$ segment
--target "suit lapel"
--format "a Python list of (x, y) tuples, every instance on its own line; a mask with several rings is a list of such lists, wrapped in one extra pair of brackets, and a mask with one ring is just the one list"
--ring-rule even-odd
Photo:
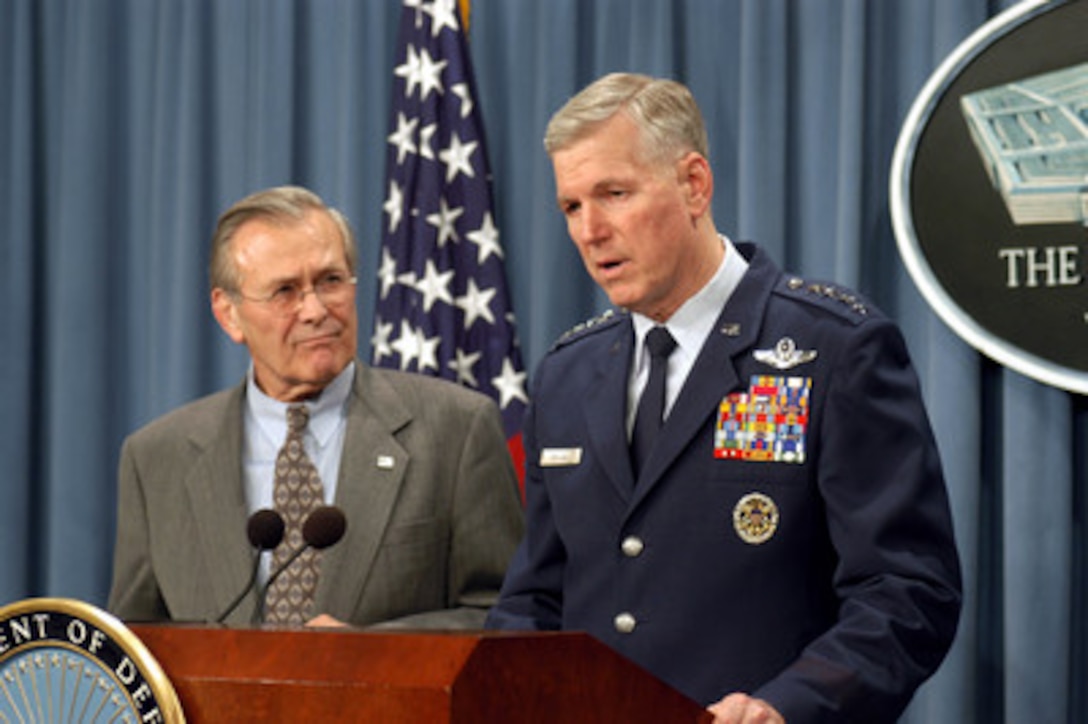
[(185, 483), (197, 530), (197, 540), (190, 544), (199, 547), (216, 605), (216, 615), (224, 610), (239, 593), (251, 574), (254, 556), (246, 532), (247, 511), (242, 482), (241, 447), (241, 404), (243, 388), (239, 387), (228, 397), (224, 408), (210, 410), (201, 432), (191, 437), (191, 442), (197, 450), (193, 465), (185, 476)]
[(627, 381), (632, 357), (633, 337), (632, 325), (629, 317), (624, 323), (616, 325), (605, 340), (608, 346), (605, 355), (592, 355), (591, 358), (598, 360), (584, 405), (588, 440), (594, 451), (593, 458), (606, 461), (617, 461), (602, 466), (612, 484), (624, 499), (629, 499), (634, 483), (625, 423), (626, 415)]
[(694, 364), (682, 389), (660, 433), (660, 440), (647, 460), (637, 486), (635, 503), (642, 499), (660, 479), (669, 467), (704, 429), (709, 417), (717, 413), (722, 398), (738, 389), (746, 381), (740, 380), (736, 360), (754, 345), (759, 335), (764, 310), (779, 272), (760, 251), (750, 261), (749, 270), (725, 306)]
[(335, 501), (344, 512), (349, 522), (343, 540), (323, 553), (321, 574), (315, 601), (317, 610), (345, 616), (355, 609), (393, 510), (409, 461), (408, 454), (393, 435), (411, 421), (411, 414), (402, 404), (394, 390), (369, 368), (357, 362), (355, 385), (348, 407), (347, 426)]

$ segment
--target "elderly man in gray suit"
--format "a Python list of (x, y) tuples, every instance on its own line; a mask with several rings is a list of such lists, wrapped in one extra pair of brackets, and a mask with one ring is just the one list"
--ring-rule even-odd
[[(487, 397), (435, 378), (367, 367), (357, 359), (356, 246), (348, 221), (309, 190), (278, 186), (241, 199), (221, 216), (210, 249), (211, 306), (219, 325), (234, 342), (247, 346), (252, 361), (244, 383), (191, 403), (147, 425), (127, 438), (120, 454), (117, 534), (109, 609), (124, 620), (213, 621), (225, 615), (260, 563), (261, 583), (299, 546), (299, 531), (258, 562), (247, 534), (247, 518), (261, 508), (281, 509), (292, 531), (292, 515), (329, 503), (343, 510), (348, 524), (343, 539), (328, 549), (299, 557), (285, 575), (296, 588), (268, 607), (269, 623), (289, 624), (308, 622), (443, 628), (480, 628), (522, 531), (521, 503), (497, 408)], [(299, 406), (307, 422), (293, 460), (305, 457), (304, 492), (281, 493), (290, 408)], [(227, 617), (229, 625), (259, 621), (265, 604), (251, 591)]]

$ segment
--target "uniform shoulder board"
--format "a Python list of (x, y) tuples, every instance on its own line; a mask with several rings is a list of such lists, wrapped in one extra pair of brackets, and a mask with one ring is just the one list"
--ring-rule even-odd
[(847, 288), (824, 282), (808, 281), (793, 275), (786, 275), (777, 287), (789, 296), (818, 305), (833, 311), (845, 312), (860, 319), (866, 317), (875, 311), (861, 295)]
[(628, 313), (612, 309), (608, 309), (600, 315), (579, 323), (561, 335), (552, 346), (552, 351), (571, 343), (592, 333), (609, 327), (625, 318)]

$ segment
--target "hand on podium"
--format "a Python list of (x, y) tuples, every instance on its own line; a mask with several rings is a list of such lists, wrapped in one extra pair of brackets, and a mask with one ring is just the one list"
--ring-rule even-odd
[(346, 628), (347, 624), (335, 618), (328, 614), (322, 613), (313, 618), (306, 623), (306, 627), (317, 628)]
[(718, 702), (707, 709), (714, 715), (714, 724), (785, 724), (784, 718), (766, 701), (752, 697), (742, 693), (734, 693), (726, 696)]

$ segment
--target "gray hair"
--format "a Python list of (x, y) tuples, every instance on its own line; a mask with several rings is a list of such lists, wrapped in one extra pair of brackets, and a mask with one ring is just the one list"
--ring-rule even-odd
[(355, 274), (358, 255), (354, 234), (346, 217), (336, 209), (326, 205), (318, 195), (307, 189), (296, 186), (279, 186), (256, 192), (235, 203), (220, 216), (212, 238), (209, 265), (209, 281), (212, 289), (220, 288), (232, 293), (238, 292), (240, 287), (240, 276), (229, 247), (236, 232), (245, 223), (255, 218), (278, 223), (290, 223), (302, 220), (309, 211), (322, 211), (328, 214), (339, 229), (350, 273)]
[(629, 73), (613, 73), (602, 77), (585, 88), (569, 100), (549, 121), (544, 140), (545, 149), (549, 155), (566, 148), (594, 132), (596, 128), (620, 112), (625, 112), (641, 131), (642, 150), (650, 161), (673, 161), (685, 153), (694, 151), (709, 159), (707, 134), (701, 113), (689, 89), (676, 81)]

